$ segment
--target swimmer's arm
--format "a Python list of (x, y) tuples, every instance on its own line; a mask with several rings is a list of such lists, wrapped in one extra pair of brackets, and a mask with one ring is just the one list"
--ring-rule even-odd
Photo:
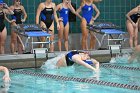
[(60, 10), (62, 5), (60, 4), (59, 3), (56, 7), (56, 11)]
[(140, 20), (140, 17), (139, 17), (136, 23), (137, 24), (139, 24)]
[(93, 65), (94, 63), (97, 71), (99, 68), (99, 62), (97, 60), (93, 59), (90, 60), (93, 62)]
[[(60, 10), (62, 6), (63, 5), (59, 4), (56, 6), (56, 12)], [(59, 18), (58, 17), (58, 21), (61, 21), (63, 19)], [(58, 12), (58, 14), (59, 14), (59, 13)]]
[(101, 2), (103, 0), (94, 0), (94, 2)]
[(2, 71), (6, 74), (5, 75), (9, 76), (9, 72), (7, 68), (3, 66), (0, 66), (0, 71)]
[(72, 13), (75, 14), (76, 14), (76, 12), (72, 5), (71, 4), (70, 2), (68, 5), (68, 6)]
[(79, 15), (79, 13), (75, 11), (75, 10), (71, 4), (69, 4), (69, 8), (73, 14), (74, 14), (81, 19), (83, 18)]
[(21, 7), (24, 17), (23, 21), (24, 20), (25, 21), (27, 17), (27, 14), (24, 7), (22, 5)]
[(3, 80), (7, 82), (9, 82), (10, 81), (9, 72), (7, 68), (3, 66), (0, 66), (0, 71), (2, 71), (6, 74), (3, 76)]
[(14, 14), (13, 10), (9, 7), (8, 6), (6, 3), (5, 8), (6, 8), (5, 10), (4, 8), (5, 14), (13, 15)]
[(127, 19), (132, 23), (135, 23), (131, 20), (130, 16), (134, 14), (135, 12), (136, 14), (138, 10), (137, 7), (131, 10), (131, 11), (126, 14)]
[(43, 8), (42, 9), (43, 4), (42, 3), (38, 6), (36, 14), (36, 24), (39, 24), (39, 20), (40, 14)]
[(93, 8), (95, 9), (96, 13), (95, 17), (92, 19), (95, 20), (99, 17), (100, 13), (99, 9), (97, 8), (95, 4), (93, 4)]
[(7, 22), (12, 23), (13, 21), (14, 20), (10, 21), (7, 17), (5, 13), (4, 16), (4, 17)]
[(83, 17), (79, 14), (81, 11), (81, 5), (76, 11), (76, 16), (78, 16), (81, 20), (82, 18)]
[(57, 24), (57, 30), (61, 29), (60, 28), (58, 17), (56, 12), (57, 8), (56, 10), (56, 6), (57, 5), (53, 4), (54, 10), (54, 17)]
[(83, 65), (83, 66), (92, 70), (96, 71), (96, 69), (90, 65), (81, 60), (80, 58), (76, 57), (73, 56), (72, 60), (78, 64)]

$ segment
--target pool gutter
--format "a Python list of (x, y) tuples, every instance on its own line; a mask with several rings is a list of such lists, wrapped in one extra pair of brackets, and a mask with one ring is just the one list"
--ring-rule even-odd
[[(35, 66), (35, 61), (34, 54), (19, 54), (17, 55), (0, 55), (0, 65), (6, 66), (7, 67), (11, 69), (20, 68), (34, 68)], [(100, 62), (109, 62), (111, 58), (110, 53), (110, 51), (108, 50), (92, 50), (94, 51), (89, 51), (89, 54), (92, 55), (90, 56), (94, 58)], [(37, 66), (35, 67), (39, 67), (47, 60), (46, 58), (46, 54), (44, 53), (37, 53), (36, 55), (37, 59), (36, 57)], [(48, 53), (48, 58), (52, 58), (59, 55), (67, 53), (66, 51), (62, 51), (62, 52), (55, 51), (54, 53)], [(130, 53), (133, 51), (130, 49), (122, 49), (122, 53)], [(118, 51), (114, 53), (113, 54), (114, 57), (117, 52), (120, 53)]]

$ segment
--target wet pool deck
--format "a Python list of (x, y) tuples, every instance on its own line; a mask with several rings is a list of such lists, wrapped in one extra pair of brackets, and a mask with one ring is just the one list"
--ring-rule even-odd
[[(24, 54), (10, 55), (6, 54), (4, 55), (0, 55), (0, 65), (2, 65), (12, 69), (17, 68), (24, 68), (35, 67), (35, 58), (34, 54)], [(89, 54), (100, 62), (109, 62), (111, 58), (110, 51), (111, 50), (92, 50), (94, 51), (89, 51)], [(36, 58), (37, 66), (38, 67), (40, 67), (43, 63), (44, 62), (47, 60), (46, 57), (46, 53), (38, 53), (36, 54), (37, 60)], [(56, 56), (67, 53), (66, 51), (62, 51), (62, 52), (55, 51), (54, 53), (48, 53), (48, 58), (56, 57)], [(130, 53), (133, 51), (130, 49), (122, 49), (122, 53)], [(113, 52), (114, 56), (115, 56), (116, 53), (119, 53), (118, 49), (117, 52), (116, 50), (114, 54)]]

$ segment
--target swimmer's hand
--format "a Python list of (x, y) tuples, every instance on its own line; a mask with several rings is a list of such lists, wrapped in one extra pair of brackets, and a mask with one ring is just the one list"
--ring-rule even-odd
[(7, 4), (5, 2), (3, 5), (4, 8), (8, 9), (9, 8)]
[(63, 18), (62, 17), (57, 20), (59, 21), (63, 21)]
[(58, 22), (57, 26), (57, 30), (60, 30), (60, 24)]
[(137, 24), (133, 22), (132, 23), (133, 27), (136, 28), (137, 26)]
[(94, 73), (99, 73), (101, 71), (98, 69), (93, 70), (96, 72)]
[(11, 23), (16, 22), (16, 20), (14, 19), (8, 22)]
[(81, 19), (80, 17), (81, 21), (85, 20), (82, 16)]
[(10, 76), (5, 74), (3, 77), (3, 81), (7, 83), (11, 81), (10, 77), (8, 77)]
[(25, 22), (25, 19), (20, 20), (23, 22), (21, 23)]

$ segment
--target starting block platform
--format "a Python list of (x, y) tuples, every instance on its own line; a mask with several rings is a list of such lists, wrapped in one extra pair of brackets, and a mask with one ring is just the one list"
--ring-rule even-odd
[[(126, 33), (120, 29), (119, 26), (117, 26), (114, 24), (110, 22), (98, 22), (96, 23), (95, 23), (91, 25), (87, 25), (87, 27), (89, 30), (94, 32), (95, 33), (101, 34), (102, 36), (100, 41), (96, 36), (95, 34), (95, 36), (97, 41), (99, 45), (99, 48), (101, 48), (103, 44), (103, 40), (104, 42), (106, 39), (107, 43), (107, 46), (110, 51), (110, 52), (112, 56), (112, 52), (115, 50), (119, 50), (121, 54), (121, 52), (122, 42), (125, 41), (124, 34)], [(105, 38), (106, 36), (107, 38), (107, 39)], [(112, 43), (113, 42), (115, 43)]]
[[(17, 33), (19, 35), (26, 37), (26, 40), (23, 47), (25, 48), (25, 53), (27, 48), (28, 50), (29, 48), (29, 44), (31, 44), (31, 52), (33, 52), (34, 44), (49, 44), (49, 45), (48, 49), (50, 46), (51, 41), (50, 40), (51, 34), (48, 33), (48, 31), (43, 31), (41, 27), (39, 26), (41, 25), (31, 24), (19, 24), (19, 26), (18, 24), (16, 28), (17, 28), (16, 34)], [(34, 38), (38, 38), (37, 39), (40, 37), (46, 37), (46, 38), (45, 42), (38, 41), (34, 41)]]
[[(100, 22), (98, 22), (91, 25), (88, 25), (87, 27), (89, 30), (95, 32), (93, 33), (98, 33), (102, 35), (102, 37), (100, 41), (96, 36), (95, 36), (98, 42), (100, 48), (102, 45), (104, 40), (107, 40), (108, 44), (106, 45), (109, 46), (111, 41), (115, 41), (115, 42), (119, 41), (123, 41), (124, 40), (124, 36), (125, 32), (117, 28), (119, 27), (114, 24), (110, 22), (102, 22), (104, 23)], [(113, 35), (116, 35), (114, 38)], [(107, 39), (104, 38), (107, 37)]]

